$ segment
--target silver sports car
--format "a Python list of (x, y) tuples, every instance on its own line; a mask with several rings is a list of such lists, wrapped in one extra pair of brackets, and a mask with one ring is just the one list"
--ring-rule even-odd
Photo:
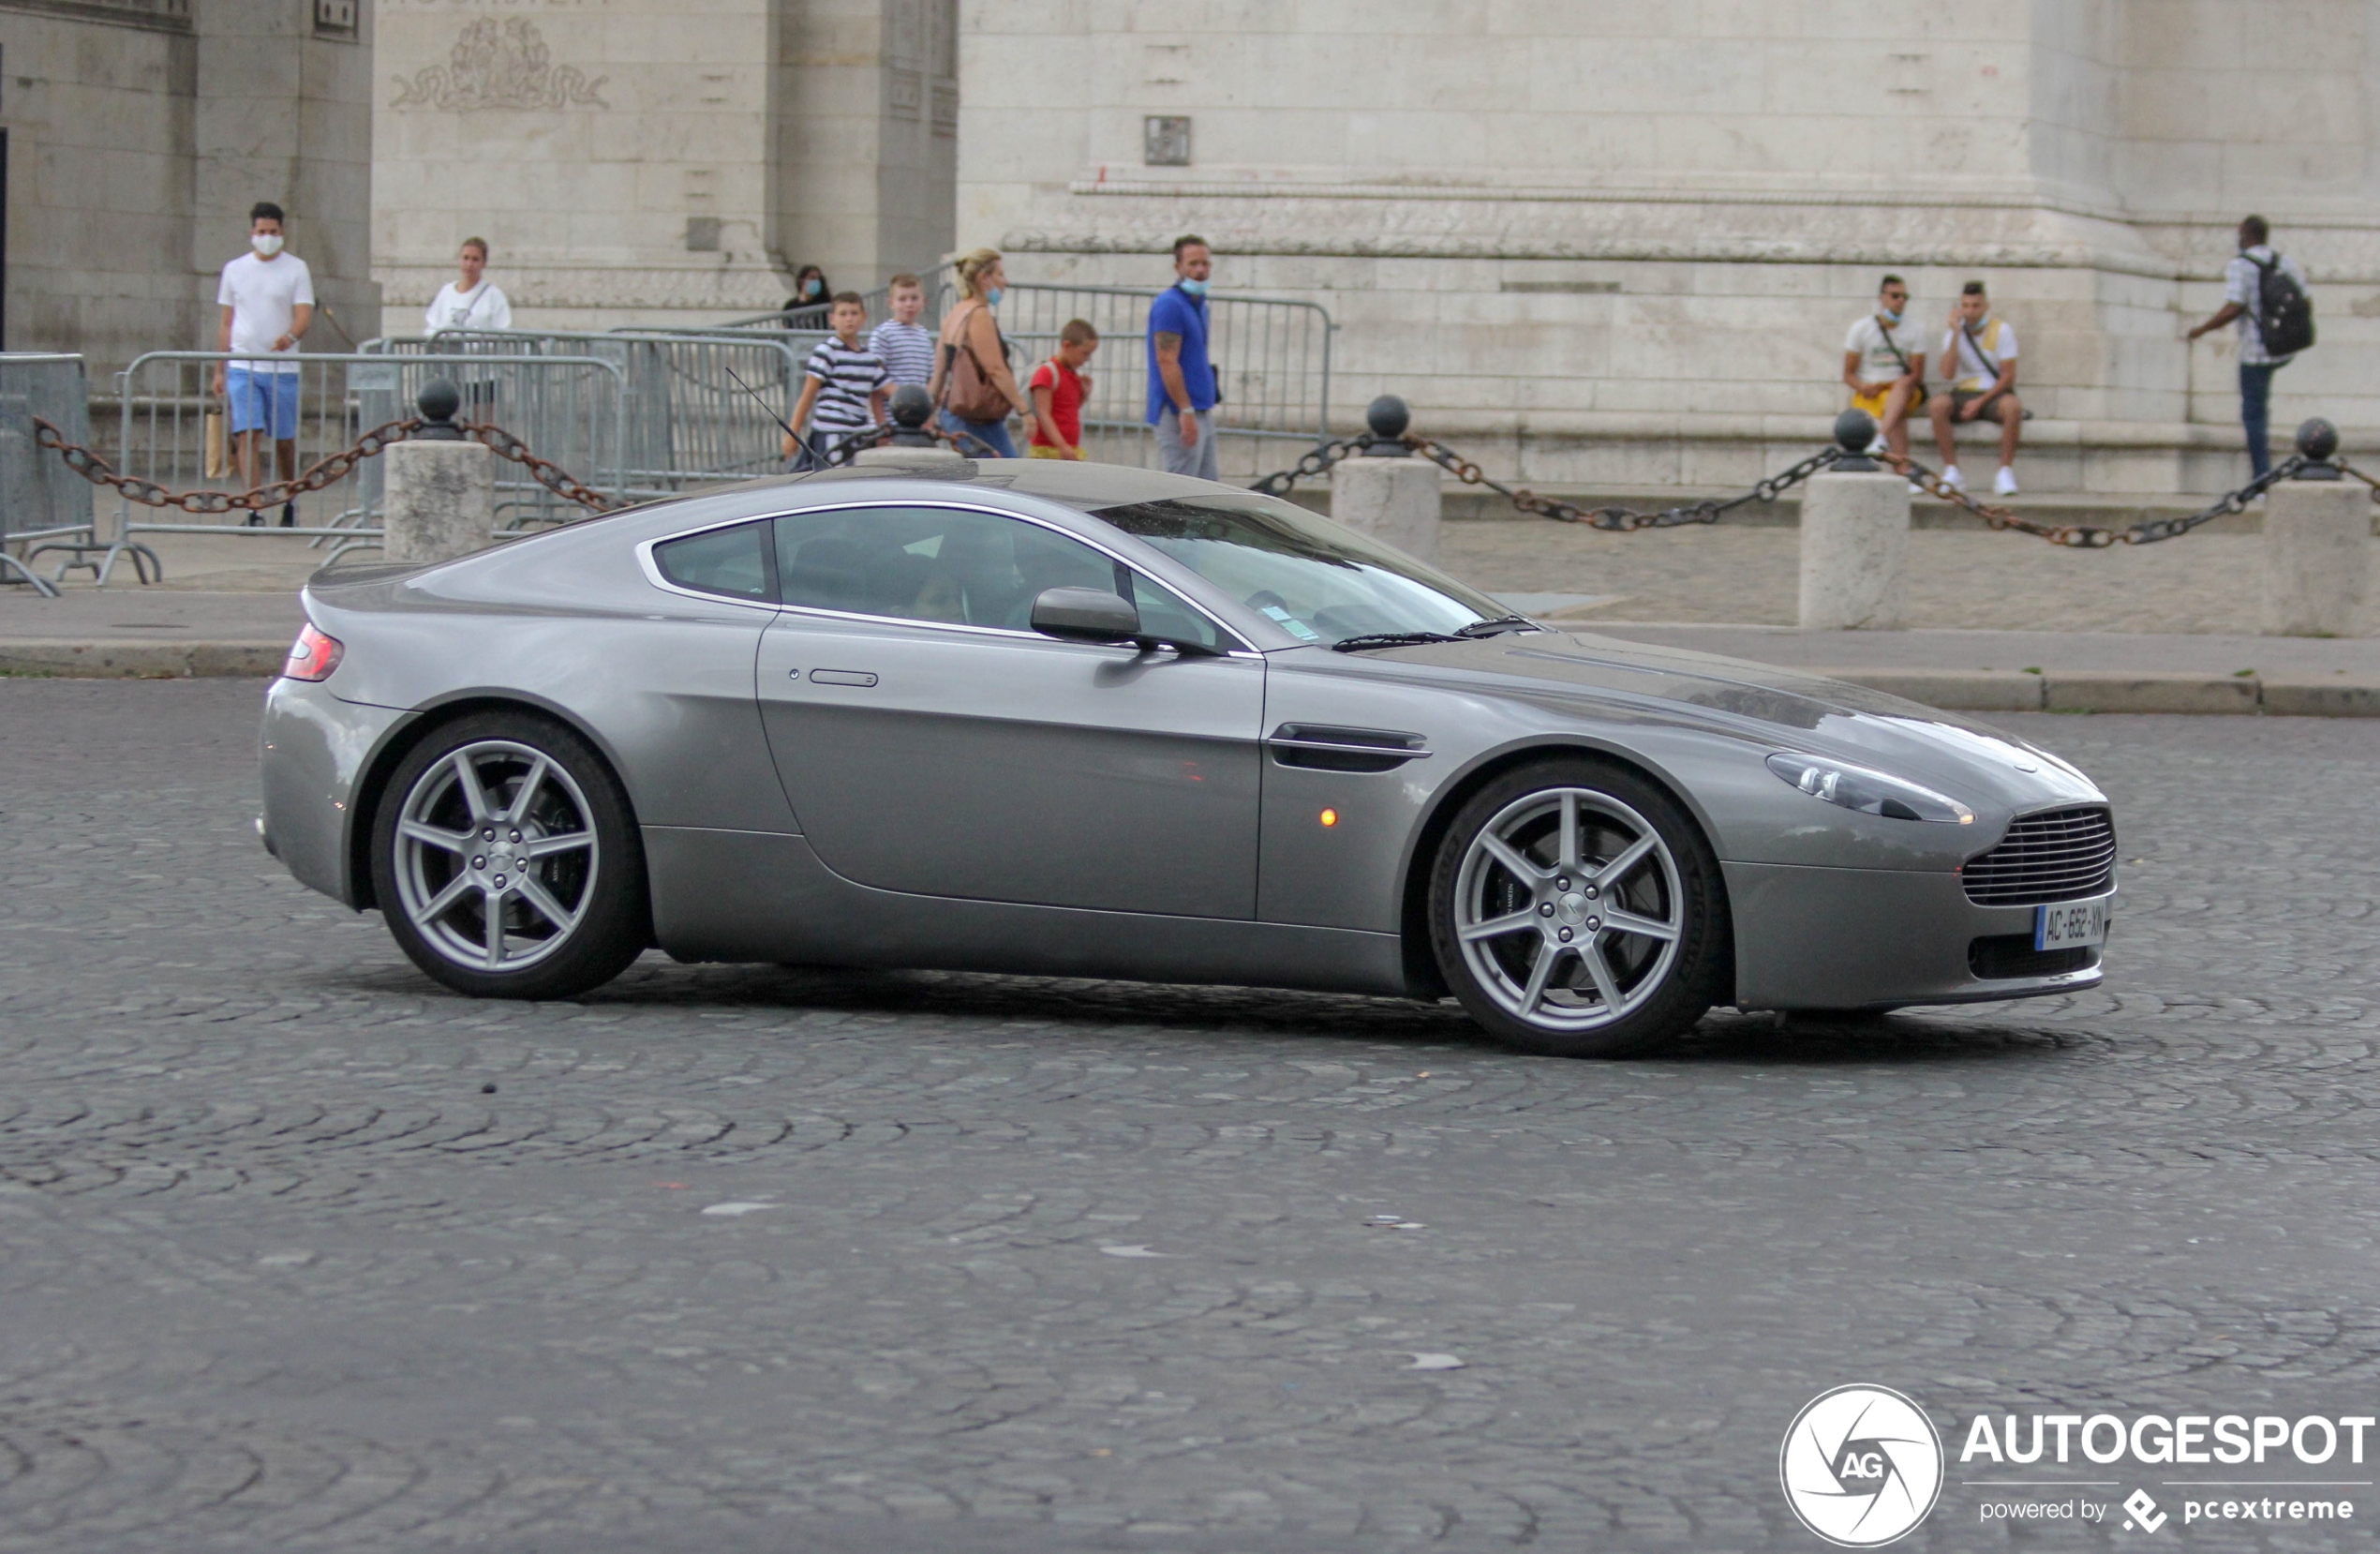
[(1278, 499), (1141, 470), (1053, 461), (988, 461), (932, 470), (850, 469), (720, 490), (543, 532), (446, 564), (322, 574), (304, 594), (309, 622), (270, 695), (263, 729), (264, 842), (302, 882), (383, 919), (424, 972), (469, 995), (552, 998), (593, 989), (653, 946), (680, 960), (951, 968), (1456, 997), (1493, 1034), (1549, 1053), (1617, 1054), (1677, 1036), (1710, 1008), (1867, 1009), (2069, 992), (2096, 984), (2115, 881), (2109, 800), (2067, 762), (1990, 728), (1867, 690), (1753, 665), (1548, 628), (1398, 552)]

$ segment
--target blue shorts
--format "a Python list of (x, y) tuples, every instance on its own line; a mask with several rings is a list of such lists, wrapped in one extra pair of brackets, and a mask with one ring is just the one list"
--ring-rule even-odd
[(297, 437), (301, 375), (295, 371), (254, 370), (234, 363), (227, 368), (227, 396), (230, 405), (231, 428), (233, 434), (266, 429), (275, 441), (292, 441)]

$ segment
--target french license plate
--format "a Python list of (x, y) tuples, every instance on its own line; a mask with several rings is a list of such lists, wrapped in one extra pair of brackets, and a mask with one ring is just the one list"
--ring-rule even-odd
[(2112, 897), (2099, 898), (2039, 905), (2036, 910), (2034, 947), (2038, 951), (2101, 945), (2106, 938)]

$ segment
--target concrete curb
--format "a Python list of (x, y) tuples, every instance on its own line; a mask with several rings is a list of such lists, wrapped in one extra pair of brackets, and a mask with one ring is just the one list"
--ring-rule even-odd
[(175, 678), (264, 677), (278, 673), (289, 652), (287, 642), (161, 642), (102, 640), (0, 640), (0, 675), (73, 678)]
[(1944, 710), (1990, 712), (2032, 711), (2110, 713), (2265, 714), (2380, 718), (2380, 681), (2338, 677), (2328, 680), (2068, 670), (2030, 673), (1997, 671), (1835, 669), (1815, 668), (1807, 672), (1866, 686)]

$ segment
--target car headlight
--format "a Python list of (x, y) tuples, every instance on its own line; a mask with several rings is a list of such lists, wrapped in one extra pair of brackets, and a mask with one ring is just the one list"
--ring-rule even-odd
[(1766, 765), (1777, 776), (1810, 796), (1847, 809), (1897, 819), (1971, 825), (1975, 818), (1972, 811), (1954, 799), (1907, 781), (1867, 769), (1819, 757), (1780, 753), (1768, 755)]

